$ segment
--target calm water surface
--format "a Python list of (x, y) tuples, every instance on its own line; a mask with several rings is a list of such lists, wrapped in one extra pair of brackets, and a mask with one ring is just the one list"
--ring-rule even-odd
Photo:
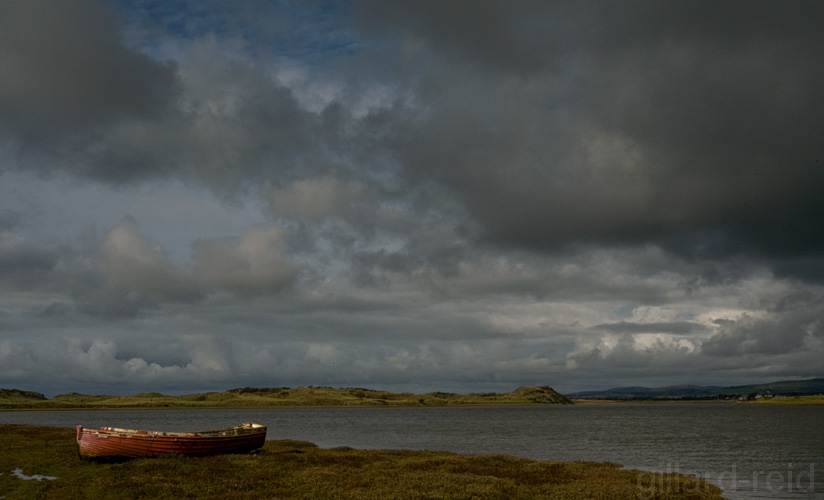
[(235, 425), (242, 421), (255, 421), (269, 426), (268, 438), (308, 440), (322, 447), (391, 448), (446, 450), (464, 453), (501, 453), (542, 460), (584, 460), (616, 462), (633, 469), (698, 474), (723, 488), (728, 499), (793, 499), (824, 500), (824, 406), (758, 406), (714, 403), (710, 404), (637, 404), (558, 406), (375, 408), (302, 408), (49, 411), (0, 412), (0, 422), (73, 427), (78, 424), (90, 427), (110, 426), (162, 430), (195, 430)]

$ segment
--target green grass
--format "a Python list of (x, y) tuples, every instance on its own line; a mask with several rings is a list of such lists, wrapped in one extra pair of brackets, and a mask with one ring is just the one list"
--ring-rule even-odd
[(180, 407), (259, 407), (282, 406), (422, 406), (514, 404), (572, 404), (567, 398), (546, 386), (521, 387), (509, 393), (485, 393), (459, 394), (439, 392), (423, 394), (398, 393), (360, 388), (310, 387), (291, 388), (242, 388), (226, 391), (174, 396), (153, 392), (128, 396), (94, 395), (71, 393), (45, 398), (42, 394), (10, 390), (0, 394), (0, 409), (46, 409), (103, 408)]
[(776, 396), (769, 398), (763, 398), (755, 400), (743, 402), (745, 404), (771, 405), (776, 404), (812, 405), (818, 404), (819, 405), (824, 404), (824, 395), (806, 395), (802, 396)]
[[(6, 499), (113, 499), (136, 498), (173, 499), (187, 498), (210, 499), (259, 499), (272, 498), (295, 499), (501, 499), (718, 500), (722, 499), (719, 489), (689, 476), (632, 471), (610, 463), (536, 461), (501, 455), (464, 455), (445, 452), (394, 450), (357, 450), (349, 448), (320, 449), (311, 443), (296, 441), (267, 441), (264, 448), (254, 453), (193, 458), (178, 456), (137, 459), (115, 463), (84, 461), (77, 457), (73, 429), (14, 425), (1, 425), (0, 431), (0, 496)], [(21, 480), (11, 473), (19, 467), (28, 477), (37, 474), (58, 477), (52, 481)]]

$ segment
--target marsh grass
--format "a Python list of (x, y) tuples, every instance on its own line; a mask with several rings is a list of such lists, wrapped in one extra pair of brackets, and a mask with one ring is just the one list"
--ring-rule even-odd
[[(261, 450), (247, 454), (198, 457), (169, 456), (112, 462), (85, 461), (77, 457), (73, 429), (11, 425), (1, 425), (0, 437), (0, 497), (7, 499), (113, 499), (136, 498), (260, 499), (269, 498), (300, 499), (503, 499), (718, 500), (722, 498), (718, 489), (690, 477), (677, 474), (658, 475), (627, 470), (608, 463), (536, 461), (501, 455), (464, 455), (446, 452), (395, 450), (357, 450), (349, 448), (320, 449), (312, 443), (288, 440), (268, 441)], [(53, 481), (23, 481), (10, 473), (19, 467), (27, 475), (39, 474), (59, 477)]]
[(774, 405), (778, 404), (791, 405), (820, 405), (824, 404), (824, 395), (810, 395), (788, 396), (781, 395), (770, 398), (765, 398), (743, 402), (743, 404), (766, 405)]

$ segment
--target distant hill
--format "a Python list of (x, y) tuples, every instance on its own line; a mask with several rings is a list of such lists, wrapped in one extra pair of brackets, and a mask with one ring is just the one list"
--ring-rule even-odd
[(152, 392), (129, 396), (89, 395), (72, 392), (55, 396), (49, 399), (39, 393), (16, 390), (0, 389), (0, 409), (55, 408), (125, 408), (148, 407), (258, 407), (281, 406), (414, 406), (572, 404), (568, 398), (547, 386), (520, 387), (509, 393), (483, 393), (461, 394), (438, 392), (422, 394), (398, 393), (360, 388), (339, 388), (310, 386), (306, 387), (255, 388), (251, 387), (232, 389), (227, 391), (173, 396)]
[(16, 389), (4, 389), (0, 388), (0, 398), (7, 400), (19, 400), (23, 401), (28, 400), (44, 400), (47, 398), (41, 393), (30, 391), (23, 391)]
[(588, 391), (566, 394), (570, 399), (640, 400), (669, 400), (753, 398), (757, 395), (786, 396), (813, 395), (824, 394), (824, 378), (816, 378), (807, 380), (783, 381), (761, 384), (734, 386), (713, 386), (679, 385), (656, 388), (635, 386), (631, 387), (618, 387), (610, 389), (597, 391)]

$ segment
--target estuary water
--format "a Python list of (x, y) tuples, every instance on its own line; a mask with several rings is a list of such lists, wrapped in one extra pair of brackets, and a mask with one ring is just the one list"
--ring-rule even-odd
[(698, 475), (721, 487), (727, 499), (793, 499), (824, 500), (824, 406), (763, 406), (720, 403), (631, 404), (520, 406), (369, 408), (150, 409), (142, 410), (18, 411), (0, 412), (0, 422), (73, 427), (79, 423), (87, 427), (109, 426), (158, 430), (202, 430), (252, 421), (269, 426), (267, 439), (293, 439), (310, 441), (322, 447), (345, 446), (368, 449), (421, 449), (488, 454), (506, 454), (535, 459), (562, 461), (579, 460), (615, 462), (640, 471), (680, 472)]

